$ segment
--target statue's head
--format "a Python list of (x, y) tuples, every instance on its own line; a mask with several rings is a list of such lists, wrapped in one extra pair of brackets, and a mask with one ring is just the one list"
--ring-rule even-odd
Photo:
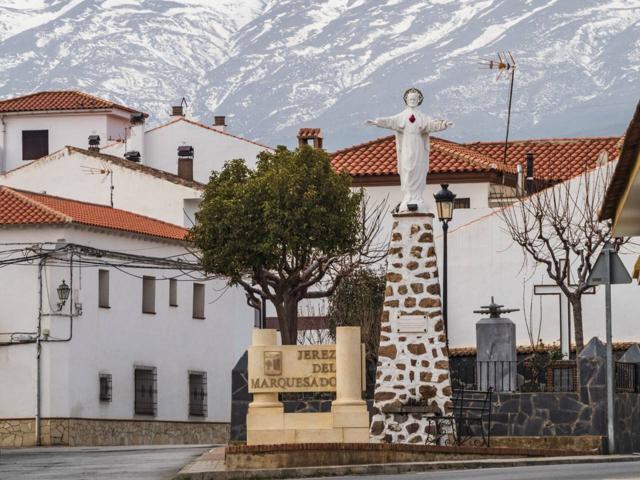
[(410, 107), (415, 107), (421, 105), (423, 101), (424, 97), (422, 93), (419, 89), (415, 88), (410, 88), (405, 91), (403, 96), (405, 104)]

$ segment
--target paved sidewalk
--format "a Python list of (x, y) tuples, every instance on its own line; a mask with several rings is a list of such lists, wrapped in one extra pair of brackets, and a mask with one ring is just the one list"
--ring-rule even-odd
[(0, 449), (0, 480), (112, 480), (169, 480), (174, 477), (181, 467), (211, 448), (211, 445), (160, 445), (156, 446), (88, 447), (50, 447), (15, 449)]
[[(271, 469), (232, 471), (226, 471), (224, 464), (224, 447), (219, 447), (211, 450), (190, 463), (175, 476), (173, 480), (214, 480), (284, 478), (304, 478), (361, 475), (397, 475), (401, 474), (434, 471), (538, 466), (556, 465), (587, 464), (621, 462), (640, 462), (640, 455), (601, 455), (531, 458), (503, 458), (447, 461), (360, 465)], [(640, 465), (638, 465), (638, 478), (640, 478)]]

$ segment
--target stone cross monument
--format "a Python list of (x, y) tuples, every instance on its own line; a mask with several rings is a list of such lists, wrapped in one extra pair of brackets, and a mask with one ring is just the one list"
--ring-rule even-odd
[(404, 94), (404, 100), (407, 107), (401, 112), (393, 116), (368, 120), (367, 124), (373, 125), (395, 131), (397, 159), (398, 164), (397, 168), (401, 183), (403, 198), (398, 211), (426, 211), (423, 198), (429, 166), (429, 133), (441, 131), (453, 126), (453, 123), (445, 120), (432, 120), (421, 112), (418, 107), (422, 104), (423, 94), (417, 88), (409, 88)]

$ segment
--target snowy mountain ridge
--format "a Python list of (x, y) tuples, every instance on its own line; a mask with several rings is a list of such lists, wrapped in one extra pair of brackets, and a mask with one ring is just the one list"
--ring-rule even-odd
[(453, 120), (457, 126), (445, 135), (455, 140), (495, 140), (504, 136), (508, 83), (506, 75), (497, 81), (495, 72), (480, 69), (479, 60), (495, 57), (496, 51), (511, 50), (518, 63), (515, 79), (512, 138), (622, 135), (640, 95), (640, 0), (106, 0), (0, 0), (0, 98), (46, 89), (78, 89), (149, 111), (155, 124), (168, 118), (170, 105), (187, 98), (190, 116), (210, 124), (214, 114), (228, 116), (231, 131), (270, 144), (294, 144), (297, 128), (316, 125), (325, 131), (325, 145), (333, 150), (385, 134), (363, 124), (367, 118), (396, 113), (403, 107), (401, 96), (405, 88), (415, 85), (425, 92), (424, 111)]

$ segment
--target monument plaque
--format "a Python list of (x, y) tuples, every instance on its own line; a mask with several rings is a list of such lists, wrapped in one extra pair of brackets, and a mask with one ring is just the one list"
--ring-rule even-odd
[(399, 315), (395, 316), (395, 320), (392, 324), (392, 330), (398, 333), (426, 333), (428, 328), (427, 325), (427, 316), (423, 314), (405, 315)]

